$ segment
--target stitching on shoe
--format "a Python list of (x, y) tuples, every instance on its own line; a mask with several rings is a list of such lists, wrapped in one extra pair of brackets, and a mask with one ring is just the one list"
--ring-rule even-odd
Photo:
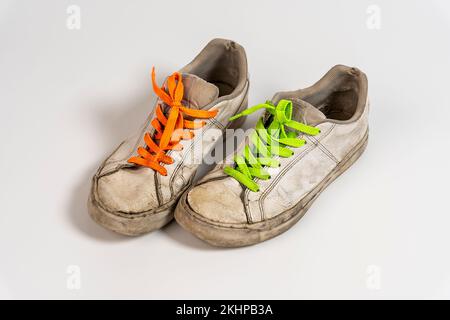
[[(261, 220), (265, 217), (263, 202), (268, 194), (285, 174), (293, 166), (302, 158), (308, 153), (314, 149), (315, 145), (302, 150), (297, 156), (292, 159), (292, 161), (287, 164), (276, 178), (272, 180), (265, 190), (261, 192), (261, 195), (258, 200), (253, 200), (259, 202), (259, 207), (261, 211)], [(330, 128), (319, 137), (318, 141), (319, 141), (325, 138), (332, 132), (336, 125), (337, 124), (332, 124)], [(251, 218), (252, 214), (250, 206), (246, 204), (245, 206), (248, 210), (248, 215), (250, 215), (250, 220), (253, 221)], [(245, 192), (245, 197), (248, 203), (252, 202), (248, 198), (249, 191), (248, 188)]]
[[(171, 201), (175, 198), (179, 196), (179, 193), (175, 194), (173, 187), (173, 181), (178, 173), (179, 169), (186, 159), (189, 153), (198, 141), (201, 141), (198, 139), (193, 139), (193, 140), (189, 147), (189, 152), (185, 152), (179, 164), (178, 163), (170, 177), (169, 183), (170, 189), (170, 199), (167, 201)], [(228, 125), (224, 126), (214, 118), (206, 119), (207, 124), (203, 128), (202, 126), (202, 131), (206, 131), (208, 129), (213, 125), (217, 126), (222, 132), (222, 136), (224, 135), (226, 128), (232, 123), (228, 120)], [(242, 90), (235, 98), (242, 94), (242, 98), (237, 105), (236, 113), (240, 111), (243, 105), (243, 102), (246, 100), (248, 92), (248, 87), (247, 85), (246, 90)], [(229, 100), (224, 100), (222, 101), (232, 102), (234, 98)], [(187, 181), (192, 181), (194, 177), (192, 177)], [(158, 175), (158, 181), (160, 178)], [(160, 183), (157, 184), (160, 185)]]
[(212, 118), (210, 119), (209, 119), (216, 127), (222, 130), (226, 129), (225, 128), (225, 126), (217, 120), (213, 118)]
[(315, 138), (313, 137), (308, 137), (308, 140), (312, 141), (310, 142), (318, 146), (321, 151), (331, 160), (337, 164), (338, 162), (339, 164), (339, 160), (337, 160), (331, 152), (321, 143)]
[[(194, 148), (197, 142), (202, 140), (196, 138), (192, 139), (187, 151), (183, 154), (182, 158), (176, 166), (172, 174), (169, 179), (170, 198), (169, 201), (175, 197), (176, 196), (173, 187), (173, 182), (179, 171), (181, 166), (185, 162), (187, 157)], [(208, 121), (206, 125), (202, 127), (202, 136), (205, 131), (210, 129), (212, 122)], [(157, 178), (160, 179), (160, 177)]]
[[(265, 198), (265, 195), (270, 192), (279, 181), (283, 177), (284, 177), (287, 172), (288, 171), (298, 162), (303, 158), (306, 154), (301, 153), (296, 157), (289, 163), (287, 165), (283, 170), (283, 171), (280, 175), (276, 177), (272, 183), (263, 191), (261, 196), (260, 199)], [(325, 138), (332, 132), (336, 125), (334, 123), (328, 130), (328, 131), (323, 134), (318, 140), (319, 141)], [(314, 149), (317, 145), (314, 144), (314, 147), (310, 147), (308, 153)]]
[[(222, 131), (222, 137), (225, 133), (224, 131), (231, 123), (229, 120), (226, 126), (223, 126), (218, 120), (214, 118), (211, 118), (206, 120), (207, 124), (201, 129), (204, 131), (214, 125), (219, 129)], [(237, 109), (236, 112), (239, 112), (243, 105), (243, 102), (246, 100), (248, 92), (248, 86), (246, 86), (245, 90), (242, 90), (242, 92), (238, 93), (236, 97), (235, 98), (242, 94), (242, 98), (237, 105)], [(171, 199), (174, 197), (174, 193), (172, 185), (173, 185), (173, 181), (175, 177), (179, 170), (180, 165), (177, 165), (172, 175), (171, 175), (169, 183), (170, 187)], [(196, 141), (198, 140), (194, 139), (189, 148), (189, 153), (195, 145)], [(182, 160), (179, 164), (184, 163), (188, 154), (188, 152), (186, 152), (183, 156)], [(228, 102), (232, 102), (234, 98), (233, 99), (227, 100), (222, 100)]]
[[(263, 203), (269, 191), (273, 190), (274, 186), (275, 185), (284, 177), (289, 170), (285, 170), (276, 177), (273, 182), (269, 185), (267, 189), (262, 192), (260, 198), (259, 197), (258, 202), (261, 212), (261, 219), (264, 220), (265, 218), (265, 213)], [(313, 144), (306, 148), (299, 154), (297, 156), (294, 160), (285, 167), (291, 169), (298, 161), (299, 161), (312, 151), (318, 146), (314, 144)], [(293, 165), (289, 165), (294, 162), (295, 161)]]

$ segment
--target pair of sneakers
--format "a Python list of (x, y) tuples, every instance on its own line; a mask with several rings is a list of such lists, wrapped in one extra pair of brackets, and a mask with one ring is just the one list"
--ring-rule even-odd
[[(198, 237), (216, 246), (235, 247), (254, 244), (271, 238), (287, 230), (301, 218), (317, 197), (330, 183), (355, 162), (365, 149), (368, 139), (368, 118), (367, 77), (359, 69), (336, 65), (320, 81), (305, 89), (275, 93), (272, 100), (247, 109), (249, 83), (246, 54), (242, 46), (230, 40), (214, 39), (200, 52), (194, 60), (179, 71), (169, 76), (161, 87), (156, 83), (154, 68), (152, 72), (153, 89), (158, 98), (153, 112), (135, 135), (122, 142), (102, 164), (94, 176), (88, 203), (89, 214), (100, 225), (124, 235), (139, 235), (161, 228), (175, 218), (180, 225)], [(257, 123), (255, 129), (230, 156), (220, 162), (198, 182), (194, 183), (195, 174), (203, 159), (208, 155), (230, 126), (237, 127), (246, 116), (259, 110), (265, 111)]]

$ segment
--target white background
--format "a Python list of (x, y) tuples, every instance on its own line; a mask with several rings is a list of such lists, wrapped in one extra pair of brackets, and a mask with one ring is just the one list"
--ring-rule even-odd
[[(0, 297), (7, 298), (350, 298), (450, 298), (450, 279), (449, 140), (450, 4), (446, 1), (255, 1), (175, 1), (2, 1), (0, 5)], [(200, 241), (173, 223), (162, 230), (136, 238), (127, 238), (102, 229), (90, 220), (86, 208), (90, 179), (98, 165), (122, 139), (141, 125), (150, 111), (154, 100), (149, 77), (152, 64), (157, 67), (160, 79), (188, 63), (211, 38), (231, 38), (242, 44), (247, 50), (251, 80), (250, 105), (264, 101), (278, 91), (304, 87), (316, 81), (333, 65), (341, 63), (361, 68), (368, 76), (371, 101), (369, 148), (358, 162), (323, 193), (300, 222), (281, 236), (253, 247), (234, 249), (216, 249)], [(73, 3), (81, 8), (81, 30), (68, 30), (66, 8)], [(381, 12), (381, 29), (370, 29), (367, 25), (369, 5), (377, 5)], [(82, 286), (77, 290), (67, 286), (70, 265), (79, 266)], [(254, 124), (254, 117), (246, 121), (247, 128)]]

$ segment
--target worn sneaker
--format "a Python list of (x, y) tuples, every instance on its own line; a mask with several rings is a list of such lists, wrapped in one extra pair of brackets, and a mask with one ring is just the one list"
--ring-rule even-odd
[(163, 86), (159, 87), (156, 82), (154, 68), (152, 74), (153, 89), (158, 97), (154, 110), (136, 135), (122, 142), (118, 147), (102, 164), (93, 178), (92, 188), (88, 202), (88, 211), (92, 218), (101, 225), (109, 229), (125, 235), (139, 235), (162, 227), (173, 219), (173, 210), (181, 194), (191, 185), (197, 169), (202, 162), (203, 157), (208, 154), (230, 123), (229, 118), (247, 107), (248, 76), (246, 55), (243, 47), (232, 41), (220, 39), (213, 39), (190, 64), (168, 77)]
[(317, 84), (302, 90), (277, 93), (272, 100), (248, 109), (232, 118), (235, 119), (262, 109), (266, 110), (265, 115), (257, 122), (256, 129), (234, 155), (226, 159), (225, 163), (219, 164), (198, 183), (183, 194), (176, 209), (175, 218), (180, 225), (201, 239), (218, 246), (231, 247), (251, 245), (277, 236), (295, 224), (305, 213), (320, 193), (335, 179), (355, 162), (365, 149), (368, 139), (368, 114), (367, 81), (365, 74), (357, 69), (344, 66), (335, 66)]

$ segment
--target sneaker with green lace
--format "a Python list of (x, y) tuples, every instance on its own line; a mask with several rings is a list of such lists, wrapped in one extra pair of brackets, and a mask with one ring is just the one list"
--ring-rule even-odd
[(317, 197), (330, 183), (352, 165), (364, 151), (368, 140), (368, 112), (367, 79), (364, 73), (357, 69), (339, 65), (334, 67), (320, 80), (310, 88), (277, 93), (271, 100), (248, 109), (234, 116), (229, 120), (234, 120), (264, 109), (264, 115), (258, 120), (254, 130), (234, 154), (218, 165), (201, 180), (183, 194), (175, 211), (175, 217), (178, 223), (198, 237), (214, 245), (228, 247), (234, 247), (250, 245), (272, 238), (287, 230), (301, 218)]

